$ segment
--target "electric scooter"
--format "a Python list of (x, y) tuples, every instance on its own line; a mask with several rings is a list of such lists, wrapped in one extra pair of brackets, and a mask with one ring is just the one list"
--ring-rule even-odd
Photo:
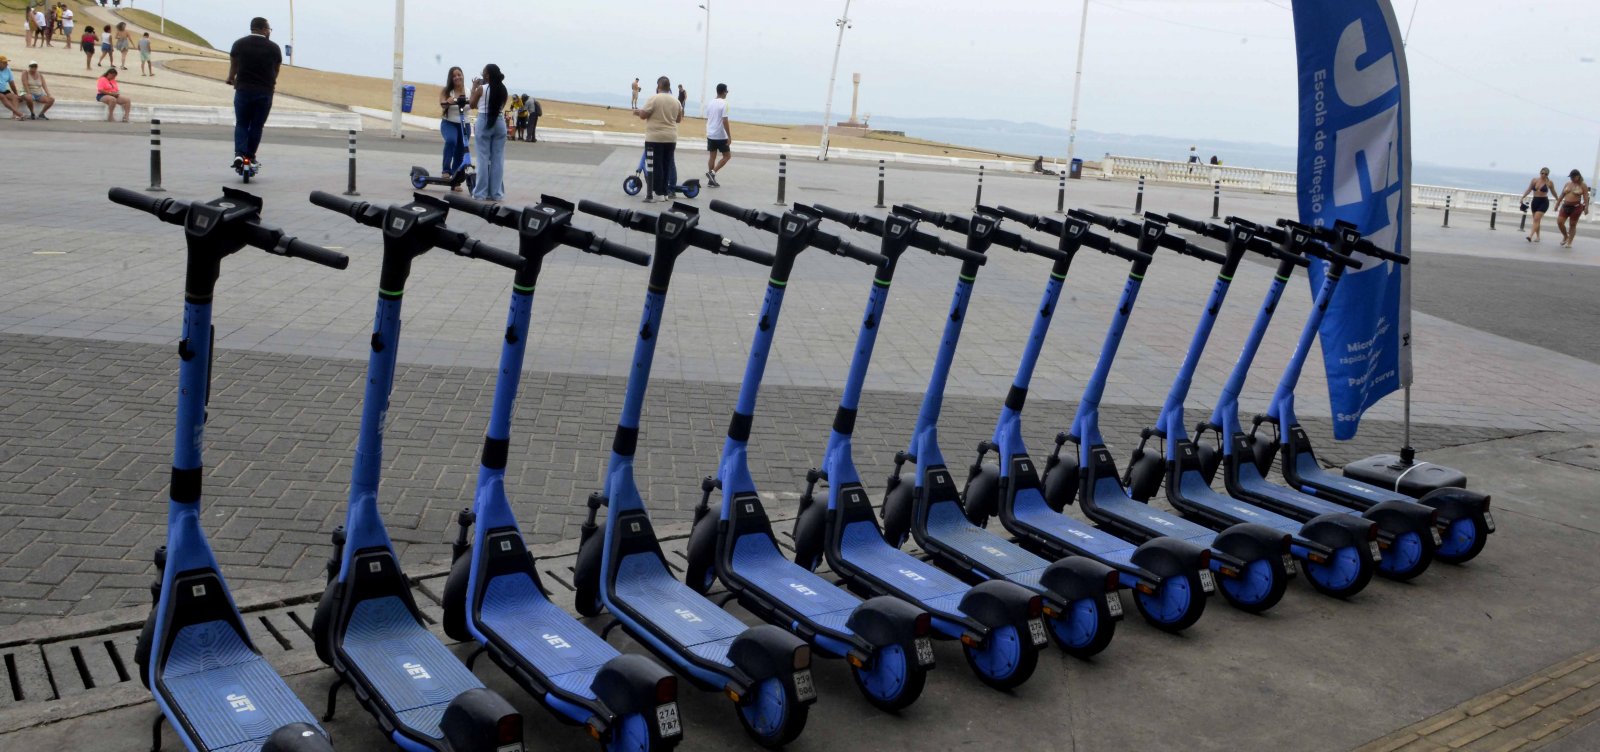
[(457, 169), (450, 175), (430, 176), (429, 171), (420, 166), (412, 166), (409, 178), (414, 189), (421, 190), (430, 185), (448, 186), (453, 189), (465, 183), (469, 191), (475, 187), (476, 179), (475, 167), (472, 162), (470, 147), (470, 128), (467, 116), (468, 97), (460, 95), (456, 101), (459, 113), (459, 125), (461, 157)]
[(505, 484), (511, 423), (529, 335), (533, 298), (545, 258), (565, 246), (643, 266), (650, 264), (649, 255), (572, 226), (574, 205), (546, 194), (538, 205), (519, 210), (448, 194), (445, 201), (460, 211), (475, 214), (496, 225), (517, 230), (523, 263), (514, 280), (489, 426), (486, 434), (473, 509), (461, 511), (452, 567), (443, 592), (444, 630), (451, 638), (481, 645), (466, 661), (470, 669), (478, 655), (485, 654), (562, 722), (583, 726), (607, 751), (672, 749), (683, 737), (677, 703), (677, 678), (648, 657), (620, 653), (550, 600), (510, 505)]
[(139, 636), (135, 657), (140, 680), (151, 690), (159, 711), (152, 726), (152, 752), (160, 750), (162, 722), (167, 721), (188, 750), (262, 750), (266, 752), (331, 752), (332, 746), (312, 715), (260, 653), (249, 636), (200, 523), (203, 472), (202, 437), (209, 399), (214, 332), (212, 324), (213, 295), (223, 259), (249, 245), (276, 255), (299, 258), (340, 270), (348, 265), (346, 256), (297, 240), (258, 222), (263, 202), (256, 196), (226, 187), (222, 197), (203, 203), (151, 197), (125, 188), (111, 188), (110, 201), (150, 213), (162, 221), (184, 227), (187, 247), (183, 332), (179, 344), (179, 389), (166, 544), (155, 553), (160, 579), (152, 585), (153, 605)]
[[(1175, 538), (1157, 538), (1137, 545), (1082, 523), (1045, 503), (1036, 463), (1030, 458), (1022, 437), (1021, 415), (1031, 380), (1074, 255), (1084, 246), (1138, 264), (1149, 264), (1150, 257), (1091, 232), (1088, 222), (1069, 216), (1059, 220), (999, 206), (997, 211), (1015, 222), (1057, 237), (1059, 248), (1066, 257), (1056, 261), (1042, 297), (1029, 338), (991, 440), (980, 443), (976, 460), (970, 467), (962, 498), (964, 515), (970, 523), (982, 528), (990, 517), (998, 515), (1005, 530), (1015, 536), (1023, 548), (1048, 559), (1099, 563), (1117, 570), (1111, 586), (1130, 588), (1143, 617), (1164, 631), (1178, 632), (1197, 622), (1204, 610), (1208, 593), (1200, 574), (1207, 569), (1210, 554), (1206, 548)], [(1073, 629), (1056, 632), (1059, 644), (1072, 655), (1088, 657), (1103, 649), (1113, 634), (1111, 626), (1123, 610), (1119, 594), (1108, 593), (1104, 606), (1079, 601), (1070, 618)], [(999, 464), (984, 463), (988, 451), (995, 451)]]
[[(1301, 343), (1278, 385), (1265, 418), (1256, 424), (1266, 423), (1272, 426), (1271, 436), (1256, 447), (1258, 462), (1281, 448), (1281, 469), (1287, 483), (1310, 494), (1362, 512), (1386, 501), (1414, 502), (1437, 511), (1440, 540), (1436, 543), (1435, 558), (1448, 564), (1462, 564), (1476, 557), (1483, 549), (1495, 526), (1488, 495), (1453, 486), (1436, 488), (1415, 499), (1405, 493), (1372, 485), (1325, 470), (1316, 460), (1307, 433), (1298, 423), (1293, 408), (1295, 386), (1313, 337), (1325, 311), (1325, 305), (1315, 309)], [(1353, 225), (1341, 221), (1334, 229), (1320, 229), (1324, 237), (1334, 235), (1345, 248), (1381, 261), (1404, 265), (1409, 263), (1409, 257), (1381, 249), (1368, 240), (1363, 239)], [(1324, 283), (1337, 283), (1331, 276)]]
[[(647, 146), (643, 153), (635, 172), (623, 180), (623, 191), (630, 196), (636, 196), (643, 190), (647, 191), (647, 200), (656, 200), (650, 178), (653, 167), (650, 163), (651, 149)], [(676, 167), (674, 163), (669, 174), (668, 184), (673, 192), (682, 194), (689, 199), (694, 199), (700, 194), (701, 184), (698, 178), (688, 180), (681, 185), (677, 183)], [(663, 201), (669, 197), (658, 197)]]
[[(1005, 692), (1023, 684), (1036, 670), (1039, 652), (1050, 640), (1042, 620), (1043, 597), (1004, 579), (988, 580), (973, 586), (899, 549), (885, 539), (864, 486), (853, 463), (851, 442), (860, 396), (878, 331), (871, 307), (858, 335), (857, 345), (821, 466), (808, 471), (794, 530), (796, 563), (814, 571), (823, 558), (849, 588), (861, 596), (893, 595), (931, 613), (933, 631), (942, 638), (959, 640), (970, 669), (988, 686)], [(994, 222), (978, 218), (966, 248), (950, 316), (960, 317), (987, 249)], [(816, 486), (822, 480), (828, 484), (826, 505), (816, 499)], [(916, 213), (897, 207), (895, 213), (916, 220)]]
[[(1103, 563), (1080, 557), (1070, 557), (1051, 562), (971, 523), (964, 514), (960, 495), (937, 442), (937, 424), (947, 380), (964, 321), (966, 297), (958, 295), (952, 315), (945, 322), (944, 333), (908, 449), (897, 454), (882, 505), (885, 538), (891, 545), (902, 546), (909, 532), (936, 563), (949, 572), (972, 582), (1003, 578), (1041, 595), (1045, 622), (1058, 645), (1077, 657), (1087, 658), (1108, 646), (1121, 613), (1116, 571)], [(1071, 262), (1070, 253), (1027, 240), (1002, 228), (999, 212), (982, 206), (973, 218), (924, 211), (909, 207), (901, 207), (942, 228), (966, 235), (970, 241), (987, 242), (1050, 259), (1058, 269)], [(915, 463), (915, 472), (902, 475), (901, 469), (907, 460)]]
[[(1280, 600), (1292, 575), (1288, 565), (1289, 535), (1255, 523), (1236, 524), (1220, 533), (1130, 499), (1098, 427), (1098, 408), (1114, 360), (1143, 281), (1146, 265), (1140, 264), (1130, 273), (1094, 370), (1084, 389), (1070, 432), (1057, 437), (1053, 465), (1047, 466), (1045, 480), (1046, 496), (1062, 495), (1069, 502), (1072, 482), (1076, 481), (1078, 498), (1086, 517), (1117, 535), (1140, 541), (1163, 537), (1180, 538), (1210, 548), (1209, 569), (1223, 577), (1219, 588), (1230, 605), (1252, 614), (1266, 611)], [(1159, 215), (1147, 214), (1142, 224), (1075, 209), (1077, 217), (1138, 238), (1138, 250), (1149, 254), (1162, 247), (1211, 263), (1226, 264), (1227, 258), (1166, 233), (1167, 225)], [(1076, 474), (1059, 459), (1061, 447), (1070, 440), (1078, 444)]]
[(383, 231), (383, 252), (359, 438), (354, 463), (345, 524), (334, 531), (327, 586), (314, 614), (312, 634), (320, 660), (334, 669), (337, 679), (329, 688), (326, 720), (333, 718), (339, 689), (346, 684), (397, 746), (409, 752), (464, 752), (489, 749), (520, 752), (524, 749), (522, 716), (504, 698), (485, 687), (425, 625), (377, 507), (383, 459), (383, 438), (397, 362), (402, 298), (413, 260), (436, 247), (512, 269), (522, 268), (523, 259), (480, 242), (445, 226), (448, 203), (419, 193), (412, 203), (384, 208), (316, 191), (309, 196), (312, 203)]
[[(1189, 438), (1184, 426), (1184, 404), (1199, 361), (1238, 266), (1248, 251), (1278, 260), (1278, 278), (1285, 280), (1295, 267), (1310, 264), (1301, 254), (1280, 248), (1260, 237), (1254, 224), (1233, 220), (1228, 226), (1214, 225), (1168, 214), (1168, 222), (1198, 235), (1226, 243), (1226, 259), (1194, 334), (1189, 350), (1153, 427), (1143, 430), (1124, 479), (1132, 499), (1147, 503), (1165, 476), (1166, 498), (1185, 518), (1219, 531), (1246, 523), (1263, 525), (1290, 535), (1290, 555), (1303, 564), (1315, 590), (1343, 599), (1358, 593), (1369, 583), (1378, 559), (1377, 524), (1346, 514), (1324, 514), (1303, 523), (1212, 491), (1201, 470), (1196, 443)], [(1163, 451), (1148, 450), (1146, 445), (1153, 437), (1163, 443)]]
[(258, 163), (248, 157), (244, 157), (240, 163), (234, 166), (235, 172), (241, 177), (244, 184), (249, 184), (252, 178), (258, 174), (260, 167)]
[[(780, 747), (800, 735), (816, 693), (810, 670), (811, 648), (799, 638), (772, 624), (750, 627), (674, 577), (668, 566), (636, 483), (633, 470), (642, 408), (671, 277), (678, 257), (691, 246), (771, 267), (777, 261), (772, 254), (733, 242), (699, 227), (695, 208), (679, 202), (658, 216), (582, 201), (579, 210), (656, 236), (649, 283), (622, 410), (613, 443), (603, 492), (590, 495), (574, 577), (575, 607), (584, 616), (596, 616), (603, 606), (614, 618), (601, 635), (618, 625), (700, 689), (725, 694), (734, 704), (735, 712), (746, 732), (761, 746)], [(604, 526), (595, 523), (599, 507), (609, 507)]]
[[(861, 249), (819, 230), (821, 211), (800, 204), (779, 216), (712, 200), (711, 209), (777, 235), (776, 258), (759, 318), (740, 392), (716, 475), (705, 478), (689, 544), (685, 582), (703, 594), (719, 576), (740, 604), (767, 621), (788, 629), (809, 643), (817, 654), (847, 660), (858, 689), (872, 705), (893, 712), (907, 707), (919, 697), (934, 661), (929, 614), (903, 601), (883, 596), (864, 602), (785, 558), (777, 543), (748, 466), (747, 450), (757, 395), (795, 257), (809, 245), (871, 265), (882, 275), (909, 243), (910, 237), (892, 247), (892, 256)], [(710, 496), (721, 491), (720, 513), (710, 513)]]

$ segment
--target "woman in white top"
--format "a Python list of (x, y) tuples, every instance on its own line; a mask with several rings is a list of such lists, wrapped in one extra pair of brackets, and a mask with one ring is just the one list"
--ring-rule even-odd
[[(468, 95), (463, 70), (459, 67), (452, 67), (447, 74), (447, 81), (441, 90), (439, 99), (442, 111), (440, 131), (444, 143), (442, 177), (452, 177), (467, 156), (469, 139), (468, 126), (463, 125), (462, 108), (457, 102)], [(456, 192), (461, 192), (463, 188), (458, 184), (451, 189)]]

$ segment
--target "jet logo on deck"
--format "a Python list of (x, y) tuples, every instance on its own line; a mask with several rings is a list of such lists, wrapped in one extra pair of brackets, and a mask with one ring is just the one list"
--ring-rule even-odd
[(573, 646), (568, 642), (558, 635), (550, 634), (547, 633), (540, 636), (552, 647), (558, 649), (569, 649)]
[(431, 680), (432, 676), (423, 665), (409, 661), (402, 664), (403, 669), (406, 671), (409, 677), (415, 680)]
[(809, 587), (796, 583), (790, 583), (788, 587), (806, 596), (816, 596), (817, 592)]
[(252, 700), (246, 695), (242, 693), (233, 693), (227, 695), (225, 698), (230, 708), (236, 713), (255, 712), (257, 709)]
[(687, 622), (694, 623), (699, 623), (704, 621), (689, 609), (678, 608), (673, 611)]
[(899, 569), (899, 573), (916, 582), (924, 582), (927, 578), (909, 569)]

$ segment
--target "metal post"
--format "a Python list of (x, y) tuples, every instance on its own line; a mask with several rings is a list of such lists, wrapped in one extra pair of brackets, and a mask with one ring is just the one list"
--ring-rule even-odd
[(1214, 182), (1212, 219), (1220, 219), (1220, 180)]
[(1075, 145), (1081, 84), (1086, 36), (1086, 30), (1089, 0), (1082, 0), (1082, 15), (1080, 23), (1080, 37), (1078, 43), (1076, 68), (1075, 73), (1067, 155), (1067, 163), (1069, 167), (1075, 155)]
[(839, 29), (835, 52), (830, 73), (821, 138), (817, 157), (818, 161), (826, 161), (828, 153), (832, 98), (835, 84), (839, 57), (845, 30), (850, 27), (849, 10), (850, 0), (846, 0), (843, 16), (836, 20), (836, 24)]
[(1496, 230), (1496, 218), (1498, 210), (1498, 197), (1495, 197), (1492, 202), (1491, 213), (1489, 225), (1491, 230)]
[(402, 103), (404, 46), (404, 26), (405, 0), (395, 0), (394, 33), (391, 91), (391, 138), (403, 138)]
[(711, 0), (705, 0), (699, 7), (705, 11), (705, 33), (703, 57), (701, 87), (699, 100), (700, 104), (700, 114), (704, 118), (707, 100), (707, 90), (709, 59), (711, 8)]
[(1136, 196), (1136, 201), (1133, 213), (1136, 215), (1142, 214), (1142, 206), (1144, 197), (1145, 185), (1145, 176), (1141, 175), (1138, 180), (1138, 184)]
[(347, 190), (343, 195), (350, 196), (359, 196), (357, 189), (357, 141), (356, 130), (348, 130), (348, 183)]
[(878, 163), (878, 175), (877, 202), (874, 208), (885, 208), (885, 160), (879, 158)]
[(1449, 228), (1449, 219), (1451, 207), (1451, 202), (1452, 196), (1447, 194), (1443, 218), (1443, 228)]
[(786, 171), (787, 167), (786, 154), (780, 154), (778, 165), (778, 175), (777, 194), (775, 205), (782, 206), (786, 205)]
[(975, 208), (982, 205), (982, 196), (984, 175), (985, 167), (980, 164), (978, 171), (978, 175), (976, 193), (974, 205)]
[(648, 203), (655, 201), (655, 195), (653, 191), (654, 183), (653, 175), (654, 173), (654, 148), (650, 143), (646, 143), (645, 168), (646, 197), (645, 202)]
[(1528, 208), (1526, 203), (1521, 205), (1521, 220), (1519, 226), (1519, 231), (1526, 231), (1526, 228), (1528, 216)]
[(162, 185), (161, 154), (160, 121), (157, 117), (150, 120), (150, 185), (147, 189), (148, 192), (166, 192)]
[[(1056, 212), (1059, 214), (1065, 214), (1065, 189), (1067, 177), (1067, 169), (1063, 169), (1059, 174), (1058, 187), (1058, 202)], [(1070, 169), (1070, 161), (1068, 164)]]

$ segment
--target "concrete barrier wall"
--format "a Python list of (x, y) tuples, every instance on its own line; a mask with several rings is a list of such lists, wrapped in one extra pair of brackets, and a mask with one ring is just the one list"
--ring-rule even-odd
[[(208, 125), (234, 126), (234, 113), (232, 107), (181, 105), (145, 105), (135, 102), (128, 113), (131, 121), (147, 123), (153, 118), (159, 118), (163, 124)], [(275, 128), (295, 128), (345, 131), (362, 129), (361, 116), (351, 112), (326, 112), (274, 109), (265, 125)], [(107, 108), (99, 102), (75, 100), (59, 100), (48, 114), (52, 120), (82, 121), (105, 120)], [(119, 107), (116, 117), (121, 118)]]

